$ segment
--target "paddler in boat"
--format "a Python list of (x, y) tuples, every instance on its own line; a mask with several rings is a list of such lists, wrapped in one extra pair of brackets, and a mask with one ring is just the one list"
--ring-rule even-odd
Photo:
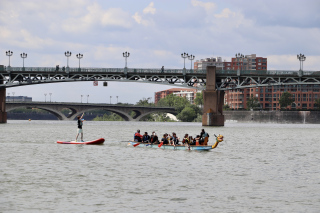
[(168, 137), (168, 136), (167, 132), (166, 134), (164, 134), (161, 140), (164, 146), (165, 145), (169, 144), (167, 137)]
[(170, 138), (170, 144), (174, 146), (179, 145), (179, 139), (176, 134), (177, 133), (173, 132), (171, 137)]
[(197, 145), (197, 141), (198, 143), (199, 144), (200, 139), (200, 135), (198, 135), (193, 139), (193, 143), (190, 145)]
[(182, 145), (189, 144), (189, 138), (188, 134), (185, 134), (185, 135), (182, 142), (184, 144)]
[(83, 142), (83, 132), (82, 128), (83, 122), (84, 121), (86, 120), (82, 119), (84, 115), (84, 114), (83, 112), (82, 116), (77, 116), (78, 119), (77, 122), (78, 127), (76, 139), (75, 141), (77, 142), (77, 139), (80, 133), (81, 133), (81, 142)]
[(207, 137), (209, 138), (209, 134), (206, 132), (205, 131), (203, 128), (200, 134), (200, 140), (199, 141), (201, 145), (205, 140), (206, 136)]
[(149, 143), (150, 141), (150, 137), (146, 131), (144, 135), (143, 134), (142, 142), (145, 143)]
[(150, 143), (158, 144), (159, 142), (158, 136), (156, 135), (155, 131), (153, 131), (151, 137), (150, 141), (152, 142)]
[(134, 141), (138, 142), (142, 142), (142, 137), (144, 137), (140, 134), (140, 130), (138, 129), (136, 133), (134, 135)]

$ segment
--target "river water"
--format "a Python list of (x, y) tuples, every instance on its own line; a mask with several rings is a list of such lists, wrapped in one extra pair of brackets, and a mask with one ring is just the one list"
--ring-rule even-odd
[(9, 120), (7, 124), (0, 124), (0, 212), (184, 212), (315, 212), (320, 212), (320, 160), (319, 131), (320, 125), (301, 124), (260, 124), (226, 123), (224, 127), (204, 127), (210, 136), (209, 144), (214, 144), (214, 134), (223, 134), (225, 139), (217, 148), (207, 152), (202, 152), (175, 150), (149, 149), (127, 146), (126, 141), (132, 139), (137, 128), (150, 133), (155, 130), (158, 134), (175, 131), (180, 138), (186, 133), (193, 135), (199, 134), (202, 128), (201, 123), (159, 123), (137, 122), (97, 122), (89, 121), (84, 124), (85, 140), (103, 137), (107, 140), (103, 145), (73, 145), (57, 144), (56, 140), (74, 140), (76, 132), (76, 122), (60, 121), (17, 121)]

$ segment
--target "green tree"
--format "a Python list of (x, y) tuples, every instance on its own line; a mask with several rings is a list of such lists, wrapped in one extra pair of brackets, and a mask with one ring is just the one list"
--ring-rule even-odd
[(194, 103), (199, 106), (199, 105), (202, 106), (203, 104), (203, 92), (202, 91), (199, 93), (200, 92), (196, 93), (196, 98), (194, 99)]
[(177, 116), (178, 119), (184, 122), (190, 122), (194, 120), (197, 116), (197, 114), (194, 109), (190, 106), (188, 106), (184, 108)]
[(124, 119), (120, 116), (114, 113), (110, 113), (109, 115), (107, 114), (102, 115), (104, 116), (98, 116), (92, 120), (95, 121), (124, 121)]
[(281, 96), (279, 100), (280, 108), (285, 108), (289, 105), (291, 105), (294, 101), (293, 97), (292, 99), (292, 94), (288, 92), (283, 92), (281, 95)]
[(228, 104), (224, 104), (223, 106), (223, 110), (230, 110), (230, 106)]
[(140, 100), (134, 105), (139, 106), (154, 106), (154, 104), (150, 102), (149, 104), (149, 97), (148, 99), (144, 98)]
[(247, 103), (247, 109), (255, 109), (260, 107), (260, 104), (257, 97), (253, 97), (253, 95), (250, 95), (252, 96), (248, 99), (246, 105)]
[(320, 98), (315, 100), (315, 105), (317, 106), (318, 110), (320, 110)]
[(175, 94), (170, 94), (164, 98), (159, 100), (157, 104), (157, 106), (162, 106), (175, 107), (176, 111), (179, 113), (186, 107), (190, 105), (191, 105), (189, 101), (186, 98), (174, 95)]

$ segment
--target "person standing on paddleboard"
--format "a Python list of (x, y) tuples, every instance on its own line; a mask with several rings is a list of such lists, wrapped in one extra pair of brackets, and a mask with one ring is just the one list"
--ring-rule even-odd
[(75, 141), (77, 142), (77, 139), (80, 133), (81, 133), (81, 142), (85, 142), (83, 140), (83, 132), (82, 127), (84, 119), (82, 119), (84, 115), (84, 114), (83, 112), (82, 116), (77, 116), (78, 119), (77, 122), (78, 127), (76, 139)]

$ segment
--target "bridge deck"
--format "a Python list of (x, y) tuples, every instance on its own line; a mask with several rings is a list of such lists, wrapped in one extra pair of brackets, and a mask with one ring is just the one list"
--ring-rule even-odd
[[(206, 85), (206, 70), (169, 69), (167, 69), (163, 72), (159, 69), (124, 68), (72, 68), (38, 67), (5, 67), (0, 65), (0, 81), (3, 81), (0, 87), (10, 87), (46, 83), (63, 82), (86, 81), (120, 81), (131, 82), (152, 83), (169, 85), (173, 85), (181, 87), (197, 87), (202, 90)], [(320, 84), (320, 71), (298, 71), (266, 70), (216, 70), (216, 89), (221, 90), (238, 89), (250, 87), (264, 86), (285, 85), (308, 84)]]

